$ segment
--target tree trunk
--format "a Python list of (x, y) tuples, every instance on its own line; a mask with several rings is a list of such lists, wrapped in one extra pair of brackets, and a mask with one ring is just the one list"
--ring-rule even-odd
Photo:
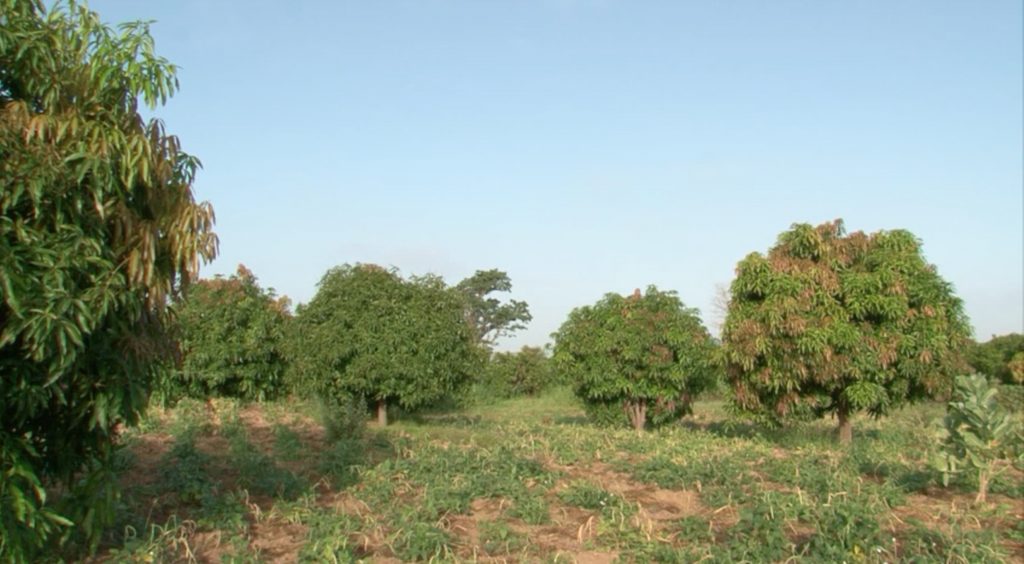
[(627, 405), (630, 418), (635, 430), (639, 433), (643, 431), (646, 421), (646, 402), (639, 400), (635, 402), (629, 402)]
[(979, 471), (979, 490), (975, 500), (975, 504), (985, 504), (987, 500), (987, 491), (990, 480), (990, 472), (983, 469)]
[(378, 425), (381, 427), (386, 427), (388, 423), (387, 414), (387, 408), (386, 403), (384, 399), (379, 399), (377, 405), (377, 415)]
[(837, 417), (838, 415), (838, 422), (839, 440), (841, 444), (850, 444), (852, 441), (852, 425), (850, 421), (849, 406), (845, 400), (840, 400), (838, 404)]

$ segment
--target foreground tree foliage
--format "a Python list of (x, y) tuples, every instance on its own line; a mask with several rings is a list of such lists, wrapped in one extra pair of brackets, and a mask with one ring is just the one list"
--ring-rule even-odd
[(782, 234), (766, 256), (754, 252), (739, 263), (723, 335), (722, 359), (733, 393), (734, 408), (773, 424), (791, 418), (837, 414), (840, 440), (847, 443), (852, 439), (851, 414), (863, 410), (877, 417), (904, 404), (951, 390), (952, 377), (967, 370), (962, 356), (971, 336), (961, 300), (954, 295), (953, 289), (922, 256), (920, 240), (904, 230), (846, 234), (841, 220), (815, 227), (798, 223)]
[(578, 308), (571, 312), (568, 319), (554, 335), (555, 342), (553, 358), (556, 368), (565, 380), (574, 384), (577, 396), (583, 400), (590, 417), (608, 423), (628, 422), (637, 430), (674, 420), (690, 412), (693, 397), (715, 385), (715, 371), (712, 361), (715, 346), (696, 309), (686, 308), (673, 291), (660, 291), (653, 285), (642, 296), (638, 289), (630, 297), (609, 293), (595, 305)]
[(553, 383), (554, 375), (550, 360), (541, 347), (524, 346), (517, 352), (500, 352), (492, 355), (484, 375), (484, 382), (487, 392), (502, 399), (524, 396), (536, 396)]
[(478, 343), (488, 347), (493, 347), (498, 338), (510, 335), (515, 331), (526, 327), (526, 323), (532, 320), (527, 303), (515, 300), (504, 303), (490, 295), (496, 292), (510, 292), (512, 288), (511, 281), (506, 272), (495, 269), (484, 271), (479, 270), (472, 276), (460, 282), (455, 287), (465, 298), (464, 314), (468, 323), (472, 326)]
[(272, 289), (265, 290), (259, 286), (256, 276), (240, 264), (236, 274), (226, 279), (220, 276), (199, 281), (191, 287), (188, 294), (176, 311), (177, 328), (182, 357), (181, 367), (165, 379), (161, 387), (166, 399), (172, 401), (183, 396), (204, 399), (211, 397), (232, 397), (253, 401), (260, 401), (278, 398), (285, 392), (284, 377), (286, 365), (282, 349), (285, 327), (290, 318), (288, 298), (278, 298)]
[(977, 372), (996, 378), (1005, 384), (1018, 383), (1024, 383), (1024, 335), (1013, 333), (1004, 335), (994, 336), (987, 342), (971, 344), (966, 356), (968, 364)]
[(387, 425), (387, 407), (394, 404), (412, 410), (430, 405), (461, 389), (482, 369), (486, 351), (477, 346), (472, 329), (463, 319), (463, 297), (436, 276), (401, 278), (397, 270), (388, 270), (375, 265), (357, 264), (333, 268), (319, 281), (317, 294), (310, 302), (297, 308), (289, 357), (293, 364), (295, 384), (302, 390), (332, 401), (355, 396), (364, 398), (376, 405), (379, 424)]
[(117, 496), (116, 478), (111, 469), (116, 426), (135, 424), (148, 399), (151, 378), (170, 366), (172, 343), (166, 338), (167, 304), (197, 275), (200, 260), (209, 261), (217, 254), (211, 207), (194, 201), (191, 185), (199, 162), (179, 149), (178, 139), (165, 133), (160, 121), (145, 122), (137, 109), (140, 101), (153, 108), (166, 101), (177, 87), (174, 66), (153, 54), (153, 42), (145, 24), (125, 25), (119, 33), (100, 24), (96, 14), (74, 4), (49, 9), (36, 0), (0, 0), (0, 378), (0, 562), (37, 562), (40, 550), (60, 541), (83, 540), (94, 549), (102, 529), (112, 519)]

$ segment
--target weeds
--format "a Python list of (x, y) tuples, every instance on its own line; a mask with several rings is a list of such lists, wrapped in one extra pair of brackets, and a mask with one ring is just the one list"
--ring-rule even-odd
[[(185, 562), (205, 549), (196, 532), (218, 531), (221, 547), (211, 561), (246, 563), (264, 559), (248, 537), (262, 533), (253, 521), (294, 528), (299, 562), (353, 563), (388, 557), (408, 562), (573, 562), (582, 551), (604, 553), (620, 562), (861, 562), (976, 562), (984, 564), (1014, 561), (1007, 550), (1024, 543), (1024, 529), (1019, 523), (1020, 475), (1009, 469), (990, 484), (990, 495), (1002, 501), (984, 510), (970, 507), (969, 498), (937, 502), (933, 511), (918, 507), (935, 489), (939, 475), (929, 465), (938, 447), (919, 431), (936, 411), (932, 406), (889, 421), (858, 423), (860, 441), (850, 450), (834, 451), (832, 441), (811, 439), (817, 431), (827, 438), (828, 428), (808, 424), (780, 431), (726, 435), (699, 411), (692, 419), (703, 423), (665, 428), (638, 439), (634, 432), (584, 426), (545, 399), (513, 400), (463, 414), (434, 414), (401, 422), (385, 430), (365, 430), (365, 413), (356, 401), (345, 407), (301, 404), (288, 409), (314, 413), (324, 429), (313, 449), (280, 415), (267, 434), (254, 435), (234, 403), (217, 403), (215, 412), (186, 403), (167, 417), (176, 438), (157, 466), (161, 469), (157, 500), (147, 506), (148, 489), (131, 490), (123, 522), (147, 522), (149, 512), (177, 511), (179, 517), (137, 533), (129, 526), (110, 562)], [(145, 457), (133, 451), (140, 441), (128, 439), (120, 468), (135, 471), (148, 465)], [(457, 518), (475, 520), (475, 535), (455, 525)], [(217, 450), (203, 446), (222, 437), (228, 447)], [(260, 510), (248, 493), (273, 502)], [(960, 477), (959, 492), (971, 487), (969, 475)], [(277, 464), (303, 469), (302, 478)]]

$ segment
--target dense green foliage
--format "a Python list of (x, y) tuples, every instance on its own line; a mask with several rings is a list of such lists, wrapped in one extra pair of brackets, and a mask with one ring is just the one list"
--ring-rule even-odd
[(864, 410), (877, 417), (907, 403), (950, 390), (952, 377), (967, 370), (961, 356), (971, 336), (961, 300), (954, 295), (953, 289), (921, 255), (921, 242), (906, 230), (883, 231), (869, 235), (859, 232), (846, 234), (841, 220), (816, 227), (802, 223), (781, 234), (767, 255), (752, 253), (739, 263), (723, 334), (722, 358), (733, 393), (734, 407), (767, 422), (832, 413), (838, 414), (840, 438), (845, 443), (851, 439), (850, 414)]
[(999, 336), (993, 336), (989, 341), (982, 343), (973, 343), (966, 353), (966, 359), (969, 365), (977, 372), (998, 379), (1005, 384), (1016, 383), (1024, 383), (1024, 335), (1013, 333)]
[(576, 308), (556, 333), (553, 359), (561, 377), (575, 386), (576, 393), (585, 403), (589, 416), (598, 421), (618, 423), (627, 421), (639, 431), (649, 424), (656, 425), (673, 420), (688, 412), (692, 400), (697, 394), (714, 386), (716, 373), (711, 363), (715, 345), (695, 309), (686, 308), (674, 292), (660, 291), (653, 285), (642, 296), (638, 289), (630, 297), (609, 293), (595, 305)]
[(541, 347), (524, 346), (517, 352), (502, 352), (493, 354), (484, 372), (481, 382), (486, 393), (492, 397), (504, 399), (520, 396), (535, 396), (554, 383), (554, 373), (551, 361)]
[(1024, 445), (1022, 441), (1020, 422), (1015, 420), (996, 400), (999, 390), (998, 385), (991, 385), (982, 373), (968, 376), (958, 376), (955, 380), (954, 392), (947, 406), (947, 413), (937, 430), (942, 447), (938, 457), (938, 467), (943, 476), (943, 482), (948, 485), (950, 477), (966, 470), (972, 470), (977, 473), (978, 487), (976, 503), (985, 503), (989, 485), (994, 478), (1011, 467), (999, 463), (1007, 460), (1015, 462), (1024, 470)]
[(290, 317), (287, 298), (277, 298), (273, 290), (260, 287), (254, 274), (240, 264), (237, 273), (226, 279), (220, 276), (199, 281), (191, 287), (187, 296), (176, 309), (177, 336), (182, 356), (180, 368), (163, 380), (161, 390), (169, 401), (184, 396), (202, 399), (213, 397), (236, 397), (241, 399), (261, 401), (278, 397), (287, 391), (284, 382), (285, 364), (282, 347), (286, 325)]
[(473, 327), (477, 342), (489, 347), (494, 345), (499, 337), (506, 336), (517, 330), (525, 328), (527, 323), (532, 319), (527, 303), (511, 299), (508, 303), (502, 303), (491, 295), (496, 292), (510, 292), (512, 288), (511, 280), (505, 272), (492, 269), (485, 271), (476, 271), (474, 275), (460, 282), (455, 287), (465, 298), (464, 314), (468, 323)]
[(177, 139), (165, 133), (160, 121), (145, 122), (137, 109), (140, 101), (152, 108), (165, 101), (177, 87), (174, 66), (153, 54), (153, 42), (145, 24), (127, 25), (119, 33), (99, 23), (97, 15), (74, 4), (47, 9), (41, 1), (0, 0), (0, 373), (3, 379), (0, 395), (0, 562), (38, 561), (36, 551), (58, 538), (85, 538), (93, 547), (103, 526), (112, 518), (118, 491), (111, 469), (116, 426), (134, 423), (147, 402), (151, 378), (169, 365), (171, 344), (166, 337), (166, 304), (197, 274), (200, 260), (211, 260), (216, 252), (212, 208), (194, 201), (191, 186), (199, 161), (180, 151)]
[(405, 281), (396, 270), (386, 270), (378, 266), (357, 264), (331, 268), (319, 282), (317, 294), (310, 302), (297, 307), (290, 356), (297, 386), (327, 400), (357, 396), (376, 404), (381, 422), (386, 423), (386, 405), (396, 404), (408, 410), (427, 406), (460, 389), (471, 381), (483, 367), (485, 351), (477, 345), (472, 329), (464, 320), (462, 296), (435, 276), (413, 277)]

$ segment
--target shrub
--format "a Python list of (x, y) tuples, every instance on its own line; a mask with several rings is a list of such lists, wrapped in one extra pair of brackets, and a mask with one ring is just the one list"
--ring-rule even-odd
[(966, 470), (977, 472), (978, 484), (976, 503), (985, 503), (989, 485), (994, 478), (1009, 468), (998, 463), (1007, 460), (1024, 461), (1024, 452), (1021, 448), (1020, 430), (1008, 413), (995, 401), (999, 391), (998, 386), (990, 384), (982, 374), (956, 377), (953, 397), (947, 406), (947, 414), (941, 423), (936, 422), (936, 430), (942, 448), (935, 463), (943, 476), (943, 485), (948, 485), (950, 477)]

